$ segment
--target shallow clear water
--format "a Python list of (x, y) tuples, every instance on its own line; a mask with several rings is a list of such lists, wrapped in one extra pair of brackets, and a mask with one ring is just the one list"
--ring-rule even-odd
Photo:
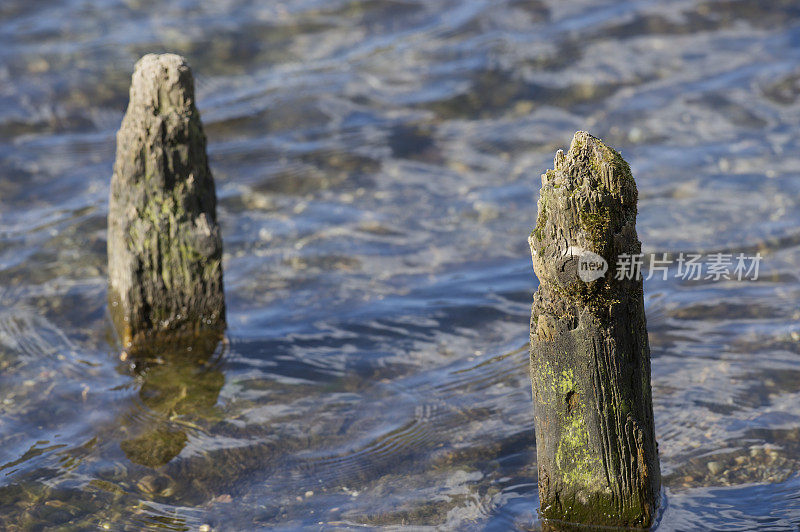
[[(535, 219), (540, 174), (577, 129), (586, 129), (619, 149), (632, 166), (640, 191), (638, 231), (646, 252), (762, 252), (761, 277), (753, 283), (649, 279), (644, 285), (651, 342), (656, 427), (668, 504), (660, 529), (793, 530), (800, 524), (800, 179), (800, 8), (794, 0), (754, 1), (360, 0), (291, 0), (280, 2), (173, 0), (37, 1), (3, 0), (0, 10), (0, 396), (0, 526), (7, 530), (43, 527), (194, 530), (204, 523), (221, 530), (264, 528), (362, 528), (409, 525), (496, 530), (537, 527), (536, 456), (526, 350), (531, 296), (536, 287), (526, 240)], [(229, 321), (228, 343), (205, 361), (180, 358), (141, 368), (119, 360), (105, 309), (105, 218), (116, 131), (125, 108), (130, 74), (137, 57), (152, 50), (184, 53), (194, 68), (220, 202)]]

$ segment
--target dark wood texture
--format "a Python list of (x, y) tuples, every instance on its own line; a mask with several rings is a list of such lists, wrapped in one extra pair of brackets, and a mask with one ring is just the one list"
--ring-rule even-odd
[(215, 186), (207, 162), (206, 139), (195, 103), (193, 77), (184, 58), (173, 54), (151, 55), (143, 57), (136, 65), (132, 80), (129, 105), (117, 137), (117, 150), (111, 186), (108, 229), (109, 301), (116, 326), (126, 347), (133, 348), (154, 339), (167, 339), (201, 331), (224, 330), (225, 310), (222, 270), (222, 242), (217, 222)]
[[(650, 358), (641, 279), (615, 279), (615, 271), (619, 255), (640, 253), (641, 245), (636, 234), (637, 189), (628, 165), (617, 152), (585, 132), (576, 133), (567, 154), (557, 152), (553, 169), (543, 175), (537, 224), (529, 239), (535, 272), (540, 282), (532, 307), (530, 365), (534, 402), (541, 511), (542, 518), (582, 524), (639, 527), (650, 527), (657, 511), (660, 489), (660, 470), (654, 431), (650, 381)], [(592, 253), (604, 259), (610, 268), (602, 277), (586, 282), (578, 275), (583, 259), (592, 260)]]

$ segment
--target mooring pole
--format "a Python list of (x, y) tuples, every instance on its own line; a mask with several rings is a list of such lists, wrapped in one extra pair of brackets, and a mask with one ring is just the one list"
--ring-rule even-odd
[(627, 258), (640, 253), (641, 245), (636, 234), (637, 189), (629, 167), (620, 154), (582, 130), (576, 133), (567, 154), (557, 151), (553, 169), (542, 175), (537, 224), (529, 239), (534, 269), (540, 283), (532, 305), (530, 363), (535, 419), (541, 517), (547, 522), (646, 528), (652, 525), (658, 507), (660, 488), (660, 470), (654, 431), (650, 378), (650, 356), (643, 300), (643, 282), (634, 270), (619, 272), (617, 265), (637, 263)]
[(171, 341), (180, 336), (209, 332), (221, 333), (226, 325), (222, 270), (222, 243), (216, 215), (216, 198), (214, 182), (207, 163), (206, 139), (195, 103), (193, 78), (189, 67), (182, 57), (172, 54), (156, 55), (148, 54), (135, 65), (128, 108), (117, 136), (117, 153), (111, 185), (108, 228), (109, 302), (112, 316), (126, 349), (135, 350), (156, 340)]

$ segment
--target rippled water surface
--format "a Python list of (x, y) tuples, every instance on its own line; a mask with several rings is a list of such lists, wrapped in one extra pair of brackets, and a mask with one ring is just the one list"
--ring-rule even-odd
[[(800, 7), (796, 1), (310, 0), (272, 2), (177, 0), (2, 0), (0, 17), (0, 527), (7, 530), (163, 527), (172, 530), (336, 527), (349, 528), (413, 525), (495, 530), (538, 528), (537, 474), (527, 350), (531, 294), (536, 288), (526, 240), (535, 220), (540, 175), (577, 129), (586, 129), (621, 150), (632, 166), (640, 191), (638, 230), (646, 252), (762, 252), (761, 275), (754, 283), (648, 279), (645, 289), (651, 344), (656, 427), (668, 504), (660, 529), (790, 530), (800, 525), (800, 283), (800, 141)], [(105, 222), (115, 140), (135, 59), (151, 50), (184, 53), (193, 67), (220, 201), (229, 321), (228, 342), (205, 360), (179, 356), (134, 367), (119, 358), (105, 309)]]

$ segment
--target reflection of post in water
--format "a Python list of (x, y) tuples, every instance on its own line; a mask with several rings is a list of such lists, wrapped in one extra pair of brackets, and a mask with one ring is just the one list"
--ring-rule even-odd
[(193, 77), (185, 59), (173, 54), (151, 55), (144, 56), (136, 65), (132, 80), (129, 105), (117, 136), (117, 150), (111, 186), (108, 225), (109, 301), (112, 318), (125, 350), (121, 358), (130, 359), (142, 384), (139, 395), (150, 414), (134, 436), (122, 442), (122, 448), (132, 461), (149, 466), (163, 465), (180, 452), (188, 439), (180, 420), (214, 406), (225, 377), (215, 366), (225, 327), (225, 308), (222, 273), (222, 242), (216, 214), (216, 194), (206, 155), (206, 139), (195, 103)]
[(225, 380), (220, 365), (223, 354), (224, 342), (211, 335), (204, 335), (195, 339), (189, 350), (185, 344), (161, 346), (149, 353), (138, 352), (134, 361), (135, 373), (141, 384), (139, 396), (150, 415), (141, 416), (134, 425), (127, 427), (132, 437), (121, 442), (121, 448), (132, 462), (151, 467), (158, 467), (167, 463), (181, 452), (187, 441), (186, 429), (193, 427), (192, 419), (207, 419), (215, 415), (213, 410)]

